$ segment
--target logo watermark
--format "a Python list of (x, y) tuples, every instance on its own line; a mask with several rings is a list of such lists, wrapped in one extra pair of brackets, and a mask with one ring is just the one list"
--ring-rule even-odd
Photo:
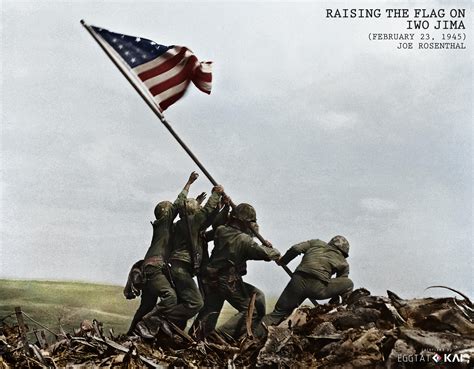
[(433, 362), (438, 364), (447, 363), (470, 363), (470, 355), (466, 353), (456, 353), (443, 352), (439, 349), (438, 352), (429, 352), (423, 351), (418, 354), (399, 354), (397, 357), (397, 361), (401, 363), (424, 363)]

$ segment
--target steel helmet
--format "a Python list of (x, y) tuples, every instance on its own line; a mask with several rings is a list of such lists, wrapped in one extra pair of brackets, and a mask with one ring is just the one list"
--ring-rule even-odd
[(349, 243), (346, 238), (340, 235), (337, 235), (330, 240), (328, 244), (334, 247), (340, 251), (346, 257), (350, 256), (349, 255), (349, 247), (350, 247)]
[(186, 201), (186, 207), (187, 215), (192, 215), (196, 213), (201, 207), (201, 206), (196, 199), (192, 198), (187, 198)]
[(157, 204), (154, 210), (155, 218), (158, 219), (163, 216), (166, 212), (170, 210), (172, 206), (172, 203), (168, 201), (162, 201)]
[(256, 222), (256, 212), (253, 206), (250, 205), (246, 203), (242, 203), (238, 205), (232, 210), (231, 216), (232, 216), (237, 219), (246, 222)]

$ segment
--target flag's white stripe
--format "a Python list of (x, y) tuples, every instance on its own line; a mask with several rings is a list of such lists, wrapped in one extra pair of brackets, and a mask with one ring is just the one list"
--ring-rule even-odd
[[(187, 64), (188, 59), (192, 54), (187, 51), (184, 58), (179, 61), (178, 64), (171, 69), (163, 73), (149, 79), (143, 82), (149, 89), (175, 76), (180, 73)], [(196, 61), (195, 66), (199, 63)]]
[(204, 73), (212, 73), (212, 64), (210, 63), (201, 62), (200, 65), (200, 70)]
[[(181, 59), (177, 60), (176, 62), (168, 71), (164, 72), (163, 72), (144, 81), (144, 82), (149, 80), (149, 79), (158, 77), (162, 74), (166, 73), (180, 65), (185, 65), (190, 57), (194, 55), (188, 50), (187, 50)], [(196, 57), (196, 59), (193, 68), (193, 69), (197, 67), (199, 64)], [(147, 70), (142, 70), (142, 72), (141, 73), (149, 71)], [(149, 68), (151, 69), (155, 68), (154, 66), (153, 68)], [(153, 83), (156, 84), (158, 83)]]
[(189, 80), (187, 80), (183, 82), (169, 89), (168, 89), (160, 94), (155, 96), (155, 100), (160, 103), (161, 102), (181, 92), (186, 89), (187, 85), (189, 84)]
[(210, 92), (212, 87), (212, 83), (211, 82), (195, 81), (196, 84), (202, 89)]
[(168, 50), (163, 54), (156, 58), (144, 64), (142, 64), (134, 68), (134, 71), (138, 74), (139, 74), (150, 69), (157, 67), (165, 62), (174, 56), (179, 53), (182, 48), (180, 47), (175, 47)]
[(185, 65), (184, 64), (182, 65), (178, 65), (166, 72), (143, 82), (149, 89), (175, 76), (180, 73), (183, 69)]

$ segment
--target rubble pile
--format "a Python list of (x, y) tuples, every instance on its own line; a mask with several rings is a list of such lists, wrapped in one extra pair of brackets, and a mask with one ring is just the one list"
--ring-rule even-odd
[(267, 338), (259, 339), (249, 333), (239, 341), (213, 334), (204, 341), (198, 342), (176, 327), (174, 337), (159, 336), (153, 341), (144, 341), (137, 337), (115, 336), (111, 331), (106, 338), (101, 324), (95, 320), (82, 322), (80, 328), (70, 334), (63, 332), (51, 343), (30, 340), (26, 348), (19, 332), (19, 325), (4, 323), (0, 335), (0, 368), (21, 367), (62, 367), (75, 368), (98, 367), (109, 368), (176, 367), (274, 367), (353, 368), (439, 368), (441, 363), (443, 367), (468, 368), (474, 363), (474, 305), (465, 295), (460, 298), (429, 298), (405, 300), (388, 290), (388, 297), (373, 296), (365, 289), (355, 290), (344, 305), (319, 305), (315, 307), (302, 307), (294, 311), (292, 315), (278, 326), (267, 326)]

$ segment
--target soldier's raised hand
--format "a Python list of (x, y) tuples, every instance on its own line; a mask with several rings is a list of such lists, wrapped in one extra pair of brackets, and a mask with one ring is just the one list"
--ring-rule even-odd
[(273, 248), (273, 246), (271, 242), (267, 240), (266, 240), (263, 242), (264, 246), (271, 248)]
[(219, 194), (220, 194), (224, 193), (224, 187), (222, 185), (218, 185), (213, 187), (212, 192)]
[(197, 172), (193, 171), (190, 175), (188, 181), (188, 183), (192, 183), (196, 181), (195, 180), (199, 177), (199, 174)]
[(230, 196), (224, 195), (221, 200), (222, 204), (225, 206), (230, 206), (231, 200)]
[(201, 194), (196, 197), (196, 201), (200, 204), (202, 204), (205, 199), (206, 199), (207, 195), (207, 193), (206, 192), (202, 192)]

